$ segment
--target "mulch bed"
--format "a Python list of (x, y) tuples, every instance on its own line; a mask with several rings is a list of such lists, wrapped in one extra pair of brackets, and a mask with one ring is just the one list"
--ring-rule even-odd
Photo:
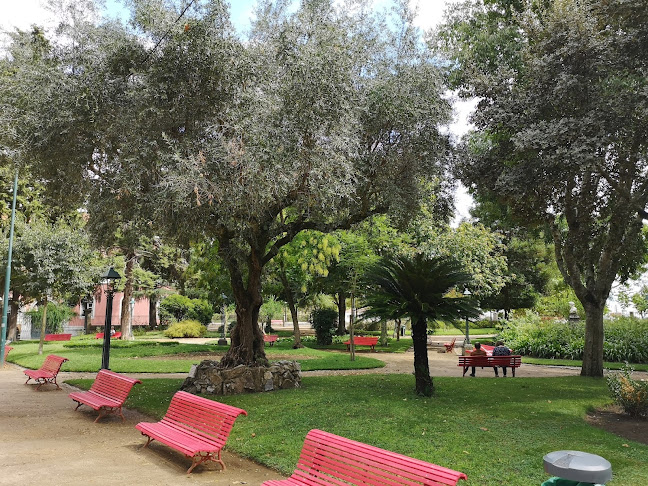
[(644, 444), (648, 445), (648, 420), (635, 419), (623, 413), (623, 410), (617, 405), (612, 405), (605, 408), (596, 410), (590, 413), (586, 417), (586, 421), (590, 424), (624, 438)]

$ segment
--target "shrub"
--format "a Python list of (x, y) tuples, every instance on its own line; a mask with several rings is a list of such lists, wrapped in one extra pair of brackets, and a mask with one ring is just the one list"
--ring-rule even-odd
[(211, 323), (214, 312), (213, 307), (206, 300), (202, 299), (191, 299), (191, 306), (188, 312), (187, 318), (191, 320), (197, 320), (202, 324), (206, 326)]
[(195, 320), (205, 325), (210, 324), (213, 314), (213, 308), (205, 299), (191, 299), (185, 296), (178, 294), (173, 294), (164, 298), (160, 303), (160, 320), (164, 325), (185, 320)]
[(607, 384), (612, 397), (616, 404), (622, 407), (625, 413), (635, 418), (648, 418), (648, 382), (642, 380), (639, 381), (632, 379), (631, 375), (634, 370), (626, 363), (618, 373), (612, 373), (607, 376)]
[[(517, 353), (541, 358), (558, 359), (582, 359), (584, 348), (585, 324), (583, 320), (576, 323), (568, 323), (564, 321), (542, 321), (536, 314), (528, 314), (527, 316), (509, 321), (507, 327), (501, 330), (498, 338), (503, 340)], [(605, 320), (604, 325), (605, 334), (604, 351), (604, 361), (621, 362), (648, 363), (648, 321), (631, 318), (620, 318), (613, 320)]]
[(186, 320), (171, 325), (168, 329), (164, 331), (164, 335), (170, 338), (193, 337), (203, 337), (206, 332), (206, 327), (196, 320)]
[(315, 331), (317, 343), (320, 345), (331, 345), (333, 336), (335, 334), (337, 327), (338, 314), (336, 309), (328, 308), (320, 308), (314, 310), (311, 315), (311, 324)]

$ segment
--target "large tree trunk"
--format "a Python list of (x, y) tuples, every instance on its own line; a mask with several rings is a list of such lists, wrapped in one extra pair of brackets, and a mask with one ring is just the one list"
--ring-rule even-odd
[(153, 294), (149, 296), (149, 313), (148, 320), (150, 329), (153, 330), (157, 327), (157, 294)]
[(434, 392), (433, 380), (430, 375), (427, 348), (427, 322), (425, 317), (414, 317), (412, 320), (412, 336), (414, 352), (414, 362), (415, 390), (417, 395), (426, 396), (432, 396)]
[(47, 312), (47, 308), (48, 298), (46, 294), (42, 302), (43, 307), (43, 311), (41, 323), (41, 330), (38, 350), (38, 354), (41, 355), (43, 354), (43, 350), (44, 340), (46, 332)]
[(599, 377), (603, 377), (603, 355), (604, 333), (603, 319), (604, 305), (598, 305), (588, 302), (583, 302), (586, 315), (586, 322), (585, 341), (581, 376)]
[(238, 261), (232, 255), (226, 241), (220, 245), (219, 252), (228, 267), (236, 308), (237, 323), (231, 333), (231, 346), (220, 362), (220, 368), (232, 368), (239, 365), (254, 366), (268, 366), (268, 361), (265, 354), (263, 335), (258, 325), (259, 311), (263, 301), (261, 292), (262, 288), (261, 279), (263, 269), (261, 256), (264, 251), (252, 249), (249, 258), (247, 272), (247, 287), (244, 283), (242, 274), (238, 266)]
[(338, 316), (338, 324), (337, 335), (342, 335), (346, 334), (346, 327), (345, 329), (346, 321), (346, 302), (347, 294), (343, 292), (338, 292), (337, 296)]
[(136, 261), (136, 257), (134, 251), (129, 251), (126, 257), (125, 278), (125, 283), (124, 292), (122, 303), (120, 323), (121, 327), (121, 340), (134, 340), (132, 332), (132, 324), (131, 307), (130, 302), (133, 295), (133, 269)]
[[(20, 303), (17, 299), (13, 299), (9, 301), (10, 306), (10, 310), (9, 314), (7, 334), (7, 339), (11, 341), (15, 341), (17, 337), (17, 328), (18, 312), (20, 308)], [(12, 292), (12, 295), (17, 295), (16, 292)]]

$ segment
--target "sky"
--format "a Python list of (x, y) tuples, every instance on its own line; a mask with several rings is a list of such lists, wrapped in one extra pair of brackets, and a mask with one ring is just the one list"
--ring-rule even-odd
[[(26, 30), (34, 23), (46, 27), (51, 24), (49, 13), (44, 6), (47, 0), (0, 0), (0, 30), (6, 31), (15, 28)], [(417, 26), (425, 31), (437, 25), (442, 19), (445, 7), (457, 0), (410, 0), (412, 6), (418, 8), (418, 15), (416, 21)], [(245, 30), (249, 25), (256, 0), (229, 0), (231, 7), (231, 17), (234, 24), (239, 30)], [(455, 137), (463, 135), (468, 130), (467, 118), (474, 106), (471, 102), (456, 102), (455, 107), (455, 119), (449, 128)], [(457, 224), (462, 218), (467, 218), (472, 201), (465, 188), (461, 187), (457, 191), (455, 198), (457, 213), (453, 226)], [(107, 14), (112, 17), (119, 17), (124, 18), (126, 14), (121, 0), (105, 0)], [(380, 8), (388, 4), (390, 0), (374, 0), (375, 7)]]

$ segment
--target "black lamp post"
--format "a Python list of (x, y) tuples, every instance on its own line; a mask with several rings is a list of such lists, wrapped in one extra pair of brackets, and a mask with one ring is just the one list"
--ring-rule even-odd
[(115, 271), (113, 267), (111, 267), (102, 277), (103, 280), (107, 281), (106, 298), (107, 296), (103, 346), (102, 361), (101, 369), (109, 369), (110, 345), (112, 322), (112, 307), (115, 290), (114, 289), (114, 283), (122, 277)]
[[(466, 344), (470, 344), (469, 329), (469, 320), (467, 316), (465, 322), (466, 328), (465, 337), (466, 335), (464, 346), (464, 348)], [(463, 293), (464, 297), (469, 297), (472, 293), (466, 288)]]

